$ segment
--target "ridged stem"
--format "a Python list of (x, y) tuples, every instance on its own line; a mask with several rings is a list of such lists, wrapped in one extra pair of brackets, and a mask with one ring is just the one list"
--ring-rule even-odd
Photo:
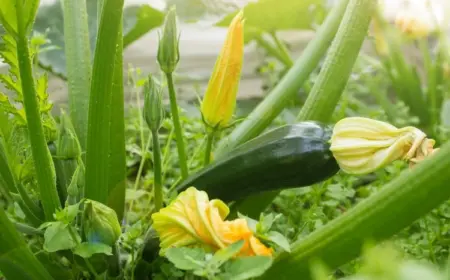
[(47, 145), (44, 133), (38, 101), (34, 82), (33, 73), (28, 43), (28, 38), (25, 23), (21, 19), (26, 18), (23, 14), (23, 1), (17, 1), (16, 12), (18, 28), (17, 45), (17, 52), (20, 74), (20, 78), (23, 94), (23, 101), (31, 146), (33, 160), (35, 163), (36, 176), (40, 194), (41, 201), (44, 211), (46, 220), (53, 220), (53, 215), (56, 210), (61, 207), (57, 191), (54, 167), (50, 152)]

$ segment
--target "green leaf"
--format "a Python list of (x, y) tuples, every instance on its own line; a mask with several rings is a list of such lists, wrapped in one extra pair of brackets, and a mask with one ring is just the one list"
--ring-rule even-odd
[(109, 154), (109, 164), (110, 172), (108, 197), (107, 204), (116, 211), (119, 220), (122, 220), (125, 206), (126, 188), (126, 162), (125, 139), (125, 115), (124, 102), (123, 69), (123, 57), (122, 26), (120, 26), (115, 59), (114, 71), (113, 94), (111, 98), (111, 111), (115, 113), (110, 114), (110, 138), (112, 139)]
[[(110, 193), (110, 182), (108, 182), (111, 176), (109, 157), (111, 150), (111, 132), (111, 114), (116, 113), (111, 111), (112, 98), (115, 78), (115, 72), (114, 70), (117, 50), (116, 46), (119, 41), (119, 36), (122, 25), (122, 15), (124, 0), (105, 0), (103, 6), (96, 46), (90, 90), (90, 96), (86, 157), (85, 197), (107, 205)], [(104, 70), (109, 68), (109, 72)]]
[[(246, 42), (251, 41), (254, 37), (262, 32), (274, 32), (279, 30), (306, 29), (311, 29), (313, 24), (316, 19), (316, 14), (311, 9), (315, 7), (320, 8), (323, 1), (321, 0), (304, 0), (300, 1), (280, 0), (259, 0), (257, 3), (251, 2), (244, 7), (245, 26), (244, 29), (245, 34), (244, 37)], [(227, 27), (238, 12), (233, 12), (225, 17), (215, 25), (219, 26)]]
[[(47, 33), (48, 37), (52, 44), (59, 48), (47, 51), (39, 55), (39, 61), (41, 66), (66, 79), (68, 73), (66, 67), (66, 61), (64, 37), (64, 19), (60, 1), (56, 1), (52, 4), (43, 6), (39, 9), (33, 29), (41, 33)], [(152, 29), (161, 25), (163, 21), (164, 14), (148, 5), (131, 5), (124, 9), (123, 25), (124, 31), (124, 47), (129, 45), (140, 38)], [(90, 48), (91, 58), (94, 53), (96, 43), (98, 22), (97, 13), (97, 0), (86, 0), (87, 18), (89, 33)], [(76, 17), (74, 20), (78, 20)]]
[(272, 258), (263, 256), (254, 256), (252, 257), (245, 257), (239, 258), (230, 262), (229, 264), (225, 266), (225, 273), (219, 275), (219, 279), (224, 280), (243, 280), (252, 278), (260, 276), (271, 266), (272, 262)]
[(72, 249), (76, 247), (77, 243), (82, 240), (79, 236), (75, 237), (79, 240), (73, 240), (69, 230), (70, 225), (68, 225), (62, 222), (50, 222), (44, 234), (44, 238), (45, 240), (44, 245), (44, 249), (48, 252), (54, 252), (62, 250)]
[(24, 240), (7, 217), (2, 207), (0, 207), (0, 226), (1, 230), (0, 239), (0, 270), (7, 279), (19, 279), (42, 280), (48, 280), (53, 279), (48, 272), (37, 259), (27, 245)]
[(240, 240), (240, 241), (234, 243), (225, 248), (221, 249), (216, 252), (208, 263), (208, 267), (217, 268), (221, 266), (221, 265), (229, 260), (233, 257), (237, 255), (243, 246), (244, 244), (244, 240)]
[(173, 247), (175, 248), (170, 248), (166, 250), (165, 255), (169, 261), (173, 263), (178, 269), (185, 270), (199, 270), (203, 269), (206, 264), (205, 261), (206, 254), (202, 249), (196, 248), (189, 248), (183, 247), (177, 248)]
[(123, 47), (125, 48), (151, 30), (157, 27), (162, 25), (164, 21), (164, 14), (160, 11), (155, 9), (148, 5), (143, 5), (141, 6), (131, 6), (127, 7), (124, 11), (124, 30)]
[(101, 254), (112, 255), (112, 247), (105, 244), (99, 243), (90, 243), (84, 242), (80, 244), (74, 249), (74, 254), (78, 255), (84, 258), (90, 258), (92, 255), (97, 254)]
[(281, 233), (274, 231), (270, 231), (267, 235), (267, 239), (275, 244), (284, 250), (284, 251), (289, 252), (291, 251), (289, 242), (286, 237), (281, 234)]
[(63, 30), (63, 40), (59, 39), (60, 44), (64, 44), (66, 48), (54, 51), (65, 57), (61, 59), (66, 59), (66, 75), (68, 80), (69, 102), (70, 114), (73, 121), (73, 125), (82, 150), (86, 149), (88, 119), (89, 97), (89, 91), (92, 68), (91, 57), (91, 48), (86, 0), (79, 0), (77, 1), (68, 0), (58, 1), (52, 6), (57, 6), (59, 2), (62, 4), (64, 13)]

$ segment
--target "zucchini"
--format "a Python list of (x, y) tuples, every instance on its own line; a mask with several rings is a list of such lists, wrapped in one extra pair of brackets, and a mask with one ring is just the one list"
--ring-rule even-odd
[(262, 192), (273, 191), (291, 188), (307, 186), (323, 181), (334, 175), (339, 171), (339, 167), (331, 152), (329, 143), (332, 133), (332, 127), (316, 122), (309, 121), (280, 127), (259, 136), (239, 146), (224, 157), (212, 163), (186, 179), (177, 186), (174, 190), (181, 192), (192, 186), (207, 193), (211, 199), (217, 198), (227, 202), (239, 200)]

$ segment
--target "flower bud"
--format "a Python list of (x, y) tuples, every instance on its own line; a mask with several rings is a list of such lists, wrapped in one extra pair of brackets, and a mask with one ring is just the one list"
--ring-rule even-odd
[(112, 246), (116, 243), (121, 234), (121, 229), (116, 212), (112, 209), (105, 205), (96, 201), (90, 200), (86, 200), (84, 204), (83, 227), (84, 233), (86, 238), (88, 242), (95, 243), (101, 243)]
[(158, 131), (161, 126), (164, 119), (164, 111), (162, 101), (162, 90), (159, 85), (157, 85), (154, 79), (150, 76), (144, 88), (144, 117), (148, 126), (151, 131)]
[(244, 48), (244, 27), (243, 12), (241, 11), (233, 19), (229, 27), (225, 42), (220, 54), (217, 59), (203, 100), (201, 106), (201, 110), (203, 118), (207, 125), (211, 127), (218, 127), (223, 128), (227, 126), (231, 119), (236, 105), (236, 99), (243, 62)]
[(77, 137), (69, 117), (63, 110), (60, 118), (60, 126), (58, 142), (57, 153), (57, 157), (62, 157), (66, 159), (74, 159), (78, 158), (81, 154), (81, 148)]
[(170, 247), (196, 246), (216, 250), (224, 248), (240, 240), (244, 240), (244, 245), (239, 254), (245, 256), (259, 255), (272, 256), (272, 249), (268, 248), (257, 239), (251, 231), (245, 219), (238, 219), (230, 221), (224, 220), (229, 213), (229, 209), (225, 203), (217, 199), (209, 201), (208, 196), (205, 191), (199, 191), (192, 187), (179, 194), (177, 198), (168, 206), (153, 214), (153, 227), (160, 237), (161, 254), (163, 255), (165, 250)]
[(396, 160), (400, 159), (416, 163), (434, 152), (433, 148), (434, 140), (426, 138), (425, 133), (414, 127), (397, 128), (387, 123), (366, 118), (356, 117), (342, 119), (335, 125), (331, 139), (331, 145), (330, 149), (342, 170), (347, 173), (352, 174), (366, 174), (377, 170)]
[(178, 63), (180, 58), (179, 49), (179, 35), (177, 29), (177, 25), (176, 12), (175, 7), (171, 7), (166, 15), (165, 22), (163, 27), (162, 38), (160, 38), (159, 43), (157, 55), (157, 59), (161, 69), (165, 73), (173, 73)]

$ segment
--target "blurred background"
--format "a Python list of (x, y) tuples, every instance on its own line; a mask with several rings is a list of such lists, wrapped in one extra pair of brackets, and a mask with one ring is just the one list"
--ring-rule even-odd
[[(224, 16), (246, 6), (252, 2), (262, 2), (271, 0), (125, 0), (125, 6), (129, 7), (146, 5), (163, 12), (171, 5), (176, 5), (180, 23), (180, 47), (181, 59), (177, 70), (180, 99), (191, 100), (202, 94), (209, 78), (209, 74), (222, 45), (226, 32), (226, 28), (215, 26)], [(383, 14), (388, 21), (393, 21), (400, 11), (407, 9), (411, 10), (430, 21), (437, 21), (441, 28), (448, 30), (449, 24), (445, 22), (445, 15), (450, 13), (450, 1), (446, 0), (380, 0), (380, 4), (383, 8)], [(125, 48), (124, 57), (125, 72), (132, 68), (139, 68), (143, 74), (158, 72), (156, 57), (159, 27), (156, 27)], [(239, 99), (250, 99), (262, 97), (265, 82), (259, 70), (262, 66), (260, 62), (265, 60), (265, 52), (254, 41), (246, 44), (243, 73), (238, 96)], [(277, 35), (286, 45), (293, 60), (298, 58), (305, 46), (313, 37), (318, 24), (311, 22), (310, 28), (277, 30)], [(65, 82), (56, 75), (50, 75), (49, 90), (52, 101), (56, 104), (55, 109), (66, 104), (67, 96)], [(43, 12), (41, 18), (46, 18), (50, 33), (62, 28), (61, 24), (52, 24), (55, 9), (48, 12)], [(321, 9), (327, 11), (339, 0), (322, 0), (312, 1), (308, 2), (320, 3)], [(41, 0), (41, 9), (57, 5), (59, 1), (51, 0)], [(274, 7), (273, 13), (279, 17), (283, 17), (283, 12)], [(287, 5), (301, 0), (279, 0)], [(0, 63), (0, 72), (5, 72), (5, 67)], [(370, 46), (365, 46), (364, 51), (370, 51)], [(58, 47), (58, 42), (53, 41), (52, 44)], [(130, 89), (127, 89), (127, 98), (129, 98)], [(325, 13), (318, 13), (320, 18)], [(61, 29), (55, 31), (61, 33)], [(41, 29), (46, 30), (44, 25)], [(87, 0), (92, 2), (96, 0)]]

